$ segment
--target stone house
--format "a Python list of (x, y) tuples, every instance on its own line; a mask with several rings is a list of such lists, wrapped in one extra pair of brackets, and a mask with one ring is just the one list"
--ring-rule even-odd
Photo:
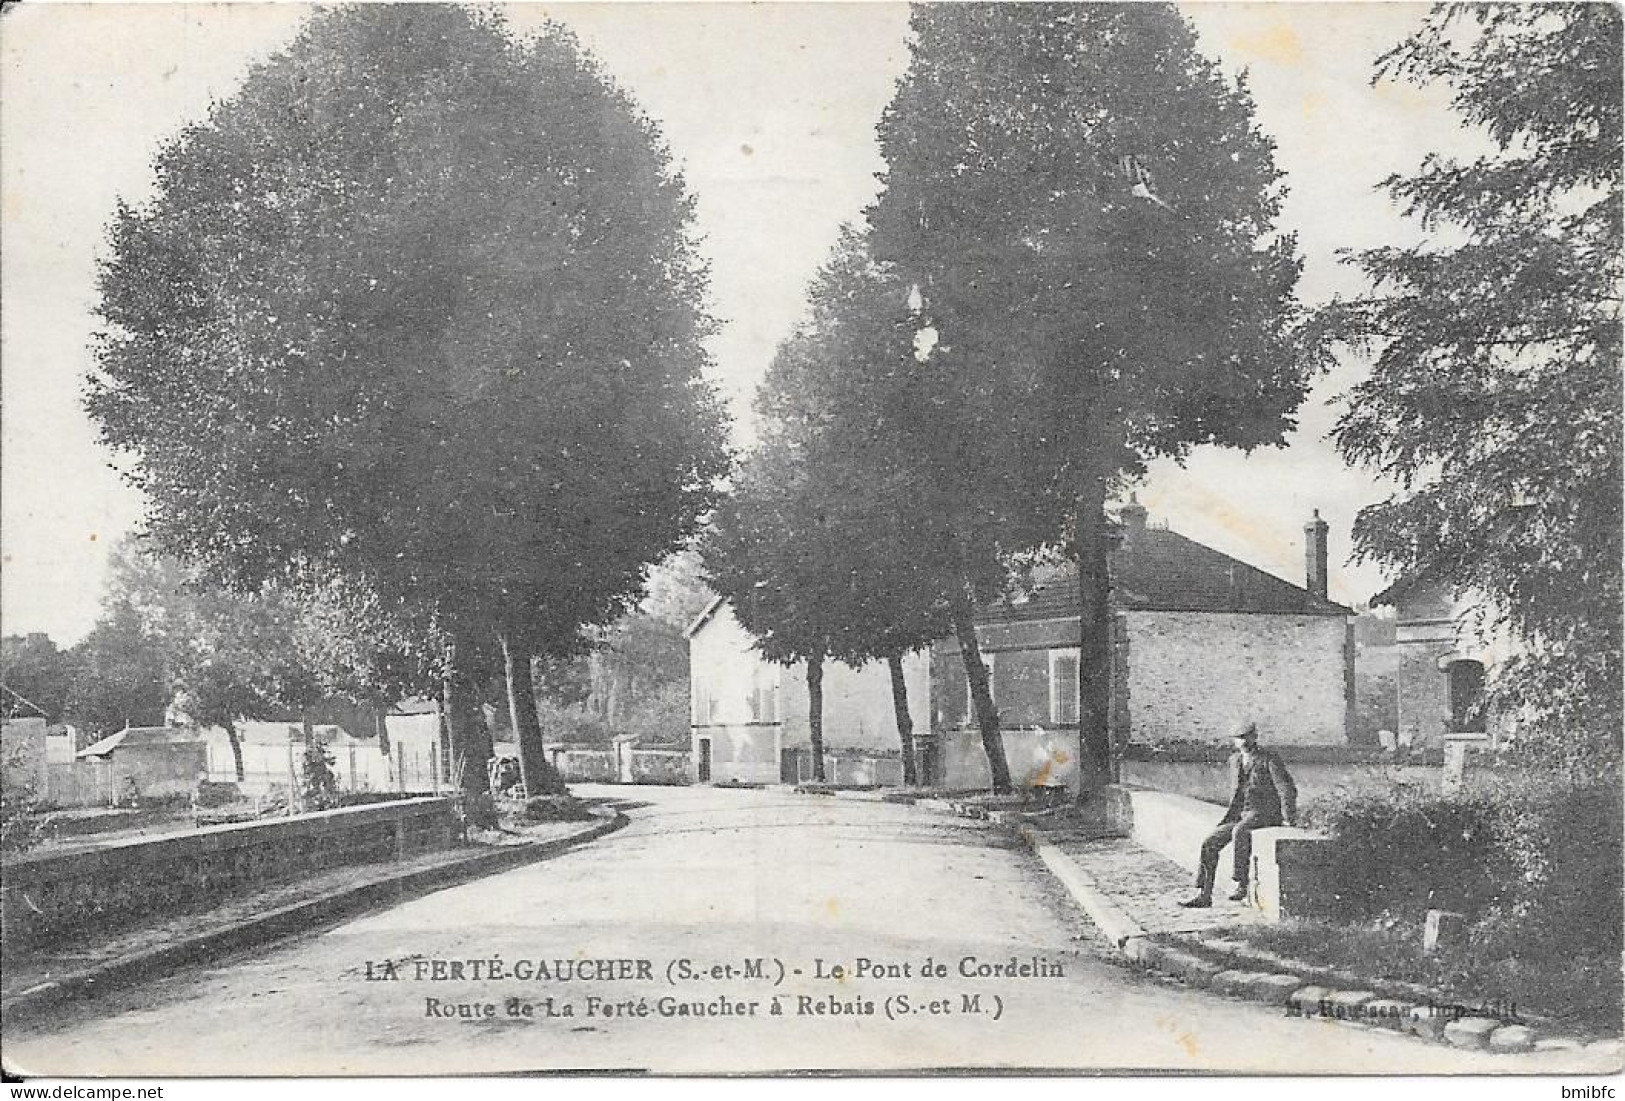
[[(1292, 584), (1150, 521), (1145, 509), (1132, 499), (1120, 512), (1121, 538), (1110, 556), (1113, 639), (1111, 725), (1114, 744), (1226, 743), (1236, 721), (1254, 720), (1271, 745), (1320, 746), (1347, 744), (1354, 699), (1354, 651), (1350, 609), (1327, 599), (1327, 526), (1316, 514), (1306, 526), (1305, 585)], [(1071, 564), (1058, 568), (1031, 590), (978, 610), (978, 642), (989, 665), (1012, 775), (1019, 787), (1047, 775), (1072, 783), (1077, 749), (1078, 584)], [(981, 786), (989, 780), (956, 639), (932, 646), (932, 721), (926, 775), (949, 787)]]
[(208, 771), (208, 749), (198, 731), (188, 728), (164, 726), (160, 727), (127, 727), (77, 752), (72, 766), (52, 766), (51, 798), (60, 805), (86, 805), (130, 798), (188, 799), (199, 777)]
[(1395, 613), (1394, 668), (1395, 706), (1400, 739), (1415, 748), (1438, 748), (1450, 734), (1479, 734), (1490, 740), (1507, 734), (1505, 718), (1488, 712), (1483, 706), (1487, 672), (1510, 655), (1509, 641), (1479, 631), (1469, 601), (1455, 597), (1445, 585), (1404, 577), (1372, 598), (1371, 605), (1392, 607)]
[[(1120, 511), (1121, 540), (1111, 554), (1114, 649), (1111, 723), (1115, 743), (1224, 745), (1237, 720), (1252, 719), (1273, 745), (1346, 746), (1354, 702), (1353, 611), (1327, 598), (1327, 525), (1316, 515), (1306, 526), (1306, 577), (1300, 587), (1149, 521), (1146, 510), (1133, 500)], [(989, 669), (1008, 762), (1016, 785), (1075, 782), (1078, 735), (1078, 587), (1075, 569), (1065, 564), (1049, 571), (1031, 590), (978, 609), (978, 640)], [(719, 598), (690, 626), (692, 751), (699, 780), (789, 781), (805, 775), (807, 693), (803, 666), (782, 667), (763, 661), (751, 638)], [(989, 778), (956, 639), (944, 639), (904, 663), (923, 779), (956, 789), (986, 786)], [(888, 670), (878, 662), (856, 669), (830, 662), (825, 673), (825, 742), (836, 759), (831, 778), (842, 779), (841, 756), (862, 760), (862, 778), (890, 784), (901, 776)]]
[[(697, 782), (797, 782), (811, 777), (810, 736), (805, 662), (782, 666), (763, 659), (753, 637), (741, 626), (726, 601), (718, 597), (685, 630), (690, 650), (691, 763)], [(898, 784), (902, 775), (889, 670), (885, 663), (875, 662), (856, 668), (837, 662), (825, 662), (822, 689), (826, 777), (834, 782)], [(924, 734), (928, 726), (929, 660), (923, 652), (904, 659), (905, 678), (915, 730)]]

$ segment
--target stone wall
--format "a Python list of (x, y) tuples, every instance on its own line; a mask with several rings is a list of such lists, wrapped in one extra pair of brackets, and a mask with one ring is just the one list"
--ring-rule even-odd
[[(824, 783), (848, 787), (893, 787), (903, 785), (902, 758), (844, 752), (824, 754)], [(797, 752), (795, 765), (797, 782), (806, 783), (814, 781), (810, 750), (803, 748)]]
[(632, 753), (632, 776), (634, 784), (685, 785), (691, 782), (693, 769), (690, 752), (681, 750), (635, 749)]
[[(325, 749), (333, 759), (333, 771), (339, 790), (364, 792), (411, 791), (434, 791), (436, 784), (434, 750), (404, 741), (395, 744), (393, 755), (385, 755), (378, 744), (328, 744)], [(236, 760), (224, 731), (205, 733), (210, 780), (237, 783), (244, 793), (263, 794), (274, 789), (287, 789), (291, 775), (297, 777), (302, 770), (303, 744), (280, 744), (246, 743), (241, 746), (244, 768), (241, 780), (236, 773)]]
[[(1254, 831), (1250, 870), (1250, 900), (1271, 923), (1295, 917), (1322, 916), (1336, 910), (1339, 875), (1336, 843), (1325, 835), (1305, 829), (1279, 827)], [(1195, 876), (1202, 843), (1223, 815), (1223, 807), (1181, 795), (1114, 786), (1106, 790), (1106, 804), (1112, 824), (1124, 835)], [(1228, 847), (1220, 855), (1217, 871), (1217, 890), (1227, 892), (1232, 858)]]
[[(1298, 788), (1300, 806), (1311, 800), (1349, 789), (1387, 788), (1393, 790), (1409, 787), (1430, 791), (1439, 790), (1441, 768), (1436, 764), (1397, 764), (1365, 761), (1345, 763), (1321, 762), (1294, 762), (1286, 757), (1286, 764)], [(1172, 793), (1226, 805), (1231, 795), (1228, 768), (1225, 762), (1123, 760), (1120, 764), (1120, 778), (1123, 783)]]
[[(1017, 791), (1042, 786), (1063, 786), (1075, 790), (1077, 785), (1078, 734), (1074, 726), (1066, 729), (1031, 728), (1003, 730), (1001, 736), (1013, 786)], [(971, 726), (940, 731), (927, 757), (931, 763), (926, 780), (933, 785), (955, 790), (987, 790), (991, 784), (991, 774), (979, 731)]]
[(398, 860), (409, 854), (453, 846), (459, 834), (449, 799), (421, 798), (235, 825), (215, 826), (159, 838), (112, 842), (95, 849), (58, 855), (44, 854), (8, 860), (4, 866), (3, 927), (6, 947), (76, 939), (123, 926), (141, 919), (206, 906), (280, 882), (298, 879), (331, 867)]
[(566, 782), (616, 783), (618, 779), (614, 752), (610, 749), (561, 747), (550, 747), (547, 751), (551, 762)]
[(1347, 669), (1351, 644), (1344, 619), (1334, 616), (1295, 616), (1228, 613), (1135, 611), (1124, 613), (1127, 641), (1127, 707), (1133, 741), (1154, 743), (1178, 740), (1226, 741), (1236, 721), (1256, 721), (1266, 744), (1345, 744), (1351, 703)]

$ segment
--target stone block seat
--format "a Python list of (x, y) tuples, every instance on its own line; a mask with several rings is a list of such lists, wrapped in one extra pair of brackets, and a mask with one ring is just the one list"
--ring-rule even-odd
[(1252, 903), (1262, 911), (1270, 922), (1299, 917), (1332, 916), (1336, 909), (1339, 877), (1336, 845), (1332, 838), (1321, 832), (1302, 828), (1282, 826), (1256, 830), (1253, 835), (1250, 893)]
[[(1254, 831), (1249, 900), (1273, 923), (1286, 918), (1326, 914), (1335, 904), (1337, 874), (1334, 843), (1327, 835), (1307, 829), (1282, 826)], [(1223, 806), (1175, 793), (1120, 786), (1110, 789), (1106, 796), (1113, 824), (1136, 843), (1167, 858), (1194, 875), (1198, 866), (1201, 843), (1224, 815)], [(1222, 885), (1230, 857), (1228, 847), (1220, 858), (1220, 880)]]

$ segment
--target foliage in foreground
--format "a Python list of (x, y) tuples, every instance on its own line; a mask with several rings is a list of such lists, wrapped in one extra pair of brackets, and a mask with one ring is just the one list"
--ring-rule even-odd
[[(1317, 800), (1305, 807), (1307, 822), (1334, 835), (1338, 846), (1338, 921), (1349, 927), (1387, 929), (1420, 945), (1420, 928), (1428, 908), (1464, 912), (1470, 927), (1469, 944), (1434, 963), (1424, 963), (1436, 977), (1483, 991), (1482, 996), (1529, 1003), (1540, 989), (1548, 1000), (1575, 1009), (1589, 1009), (1598, 998), (1620, 999), (1619, 971), (1625, 915), (1622, 911), (1622, 812), (1618, 787), (1608, 783), (1576, 788), (1529, 770), (1488, 777), (1455, 796), (1416, 791), (1350, 792)], [(1608, 984), (1585, 983), (1585, 1001), (1564, 992), (1553, 976), (1575, 973), (1578, 961), (1608, 977)]]
[(1430, 156), (1417, 173), (1384, 181), (1390, 196), (1427, 231), (1420, 244), (1370, 249), (1345, 258), (1366, 274), (1373, 293), (1330, 305), (1321, 318), (1329, 335), (1376, 356), (1370, 378), (1350, 391), (1334, 437), (1344, 456), (1399, 483), (1398, 493), (1360, 512), (1353, 531), (1356, 557), (1383, 565), (1410, 582), (1433, 583), (1480, 602), (1486, 630), (1518, 639), (1523, 652), (1497, 670), (1491, 685), (1494, 706), (1519, 716), (1521, 748), (1578, 776), (1618, 764), (1621, 726), (1621, 458), (1622, 99), (1620, 11), (1607, 4), (1446, 6), (1437, 7), (1419, 32), (1379, 60), (1377, 78), (1449, 88), (1456, 113), (1494, 142), (1495, 151), (1470, 163)]

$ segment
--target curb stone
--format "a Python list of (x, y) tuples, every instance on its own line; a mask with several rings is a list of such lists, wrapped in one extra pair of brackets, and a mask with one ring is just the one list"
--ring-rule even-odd
[(1127, 941), (1147, 936), (1146, 930), (1101, 890), (1084, 869), (1052, 843), (1042, 838), (1029, 826), (1021, 826), (1018, 831), (1021, 837), (1082, 907), (1094, 923), (1116, 947), (1121, 948)]
[(1333, 993), (1331, 989), (1316, 985), (1304, 985), (1287, 995), (1286, 1004), (1304, 1016), (1319, 1015), (1321, 1003)]
[(1249, 984), (1248, 991), (1255, 999), (1269, 1004), (1284, 1005), (1287, 999), (1301, 984), (1301, 980), (1295, 975), (1280, 973), (1262, 973)]
[(1484, 1017), (1463, 1017), (1446, 1023), (1443, 1032), (1445, 1040), (1454, 1046), (1481, 1051), (1487, 1046), (1491, 1033), (1501, 1026), (1496, 1019)]
[(1368, 990), (1339, 990), (1332, 993), (1326, 1000), (1328, 1008), (1332, 1016), (1355, 1020), (1361, 1019), (1361, 1011), (1366, 1004), (1376, 999), (1375, 992)]
[(1417, 1006), (1412, 1008), (1408, 1016), (1403, 1023), (1405, 1031), (1422, 1039), (1433, 1041), (1442, 1041), (1445, 1018), (1432, 1012), (1429, 1006)]
[(310, 930), (327, 921), (352, 914), (382, 902), (401, 901), (405, 892), (428, 892), (539, 861), (621, 829), (630, 819), (618, 811), (579, 833), (535, 843), (504, 846), (464, 860), (340, 890), (263, 912), (221, 928), (111, 960), (37, 985), (0, 1000), (0, 1015), (10, 1016), (20, 1011), (36, 1011), (67, 1000), (90, 996), (182, 966), (201, 963), (225, 953), (250, 948)]
[(1259, 973), (1231, 970), (1215, 973), (1209, 980), (1209, 988), (1218, 992), (1234, 996), (1249, 996), (1252, 982), (1265, 976)]
[(1498, 1052), (1519, 1052), (1531, 1050), (1535, 1044), (1533, 1034), (1528, 1027), (1517, 1025), (1502, 1025), (1489, 1034), (1488, 1049)]
[[(1298, 962), (1252, 948), (1238, 941), (1217, 937), (1197, 942), (1206, 950), (1235, 958), (1231, 967), (1215, 963), (1196, 954), (1152, 938), (1127, 912), (1105, 893), (1083, 867), (1027, 825), (1017, 825), (1015, 832), (1034, 852), (1123, 957), (1146, 968), (1168, 974), (1193, 987), (1210, 986), (1217, 991), (1288, 1006), (1305, 1015), (1320, 1015), (1322, 1001), (1333, 1014), (1342, 1007), (1345, 1019), (1414, 1036), (1421, 1040), (1498, 1053), (1513, 1053), (1531, 1050), (1581, 1050), (1625, 1058), (1625, 1041), (1611, 1038), (1589, 1042), (1569, 1036), (1539, 1037), (1538, 1027), (1479, 1017), (1452, 1019), (1432, 1011), (1431, 1005), (1384, 997), (1370, 989), (1355, 989), (1360, 977), (1337, 969), (1302, 969), (1349, 984), (1350, 989), (1319, 985), (1288, 969)], [(1425, 988), (1409, 983), (1391, 983), (1384, 986), (1430, 1001), (1433, 995)], [(962, 814), (962, 809), (944, 800), (920, 799), (916, 806)], [(1276, 967), (1277, 971), (1254, 971), (1233, 965), (1243, 963)]]
[(1171, 974), (1192, 986), (1204, 987), (1209, 985), (1211, 981), (1223, 969), (1196, 955), (1176, 949), (1164, 949), (1158, 968)]

